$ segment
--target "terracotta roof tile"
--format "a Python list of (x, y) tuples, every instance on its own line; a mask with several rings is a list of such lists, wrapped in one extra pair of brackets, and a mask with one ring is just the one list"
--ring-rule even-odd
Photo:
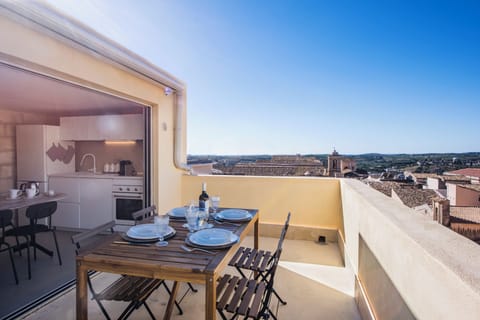
[(406, 187), (408, 188), (404, 188), (394, 189), (395, 192), (405, 205), (411, 208), (426, 204), (430, 206), (432, 205), (432, 200), (438, 197), (438, 194), (434, 190), (426, 189), (416, 189)]

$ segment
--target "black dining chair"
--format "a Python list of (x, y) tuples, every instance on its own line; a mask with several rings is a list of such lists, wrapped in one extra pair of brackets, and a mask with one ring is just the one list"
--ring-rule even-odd
[[(91, 277), (91, 272), (88, 272), (87, 281), (92, 297), (97, 303), (105, 317), (110, 320), (110, 317), (101, 301), (117, 301), (129, 303), (118, 319), (127, 319), (133, 311), (139, 308), (143, 305), (152, 319), (156, 320), (146, 301), (155, 290), (159, 288), (162, 284), (167, 288), (167, 292), (170, 292), (163, 279), (157, 279), (134, 276), (123, 275), (100, 292), (95, 291)], [(76, 248), (76, 254), (78, 255), (97, 243), (104, 241), (104, 235), (111, 236), (114, 232), (115, 221), (112, 221), (93, 229), (85, 231), (79, 234), (72, 236), (72, 241)], [(180, 308), (179, 303), (175, 300), (175, 304), (180, 314), (183, 314), (183, 310)]]
[[(29, 247), (33, 247), (34, 253), (34, 260), (36, 260), (36, 252), (38, 248), (46, 252), (53, 256), (53, 252), (50, 252), (48, 249), (44, 248), (37, 243), (36, 238), (37, 234), (41, 233), (50, 232), (52, 233), (58, 258), (59, 264), (62, 265), (62, 262), (57, 239), (55, 226), (51, 226), (51, 216), (56, 212), (57, 206), (57, 202), (53, 201), (34, 205), (28, 207), (26, 211), (26, 216), (30, 219), (30, 223), (27, 225), (23, 225), (6, 231), (6, 236), (15, 236), (18, 244), (18, 238), (22, 236), (28, 239), (26, 246), (29, 253)], [(47, 218), (48, 224), (39, 223), (39, 219)], [(28, 262), (29, 278), (31, 278), (30, 258)], [(25, 245), (18, 247), (21, 248), (25, 246)]]
[(3, 252), (8, 251), (13, 271), (16, 284), (18, 284), (19, 283), (16, 269), (15, 264), (13, 259), (12, 246), (7, 242), (5, 240), (6, 232), (5, 234), (6, 228), (10, 227), (13, 228), (13, 225), (11, 221), (13, 216), (13, 212), (10, 210), (1, 210), (0, 213), (0, 226), (2, 233), (1, 232), (0, 243), (0, 252)]
[[(273, 253), (267, 250), (259, 250), (252, 248), (244, 247), (240, 247), (229, 262), (228, 265), (236, 268), (236, 269), (244, 278), (248, 278), (242, 270), (250, 271), (254, 274), (256, 274), (255, 279), (262, 278), (260, 279), (266, 280), (266, 276), (268, 268), (276, 255), (280, 260), (280, 255), (282, 251), (283, 242), (285, 238), (289, 225), (291, 213), (289, 211), (278, 242), (276, 251)], [(276, 290), (272, 287), (272, 291), (278, 299), (283, 305), (288, 303), (280, 297)]]

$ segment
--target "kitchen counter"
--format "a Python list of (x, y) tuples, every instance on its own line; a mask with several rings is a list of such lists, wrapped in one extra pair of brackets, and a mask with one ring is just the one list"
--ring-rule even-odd
[(136, 196), (142, 202), (143, 185), (144, 183), (143, 176), (120, 176), (117, 174), (94, 174), (90, 172), (72, 172), (68, 173), (49, 175), (49, 188), (58, 192), (66, 193), (67, 197), (58, 203), (58, 210), (62, 214), (57, 214), (53, 222), (58, 227), (73, 229), (91, 229), (109, 221), (116, 219), (115, 210), (117, 203), (114, 193), (118, 190), (121, 192), (136, 192)]
[(91, 172), (69, 172), (71, 173), (67, 173), (53, 174), (48, 176), (50, 177), (54, 177), (75, 178), (82, 178), (109, 179), (132, 179), (134, 180), (143, 179), (143, 176), (121, 176), (117, 174), (113, 173), (100, 173), (98, 172), (94, 174)]

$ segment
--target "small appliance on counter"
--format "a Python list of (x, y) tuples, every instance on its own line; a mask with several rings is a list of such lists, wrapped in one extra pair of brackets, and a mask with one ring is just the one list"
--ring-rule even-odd
[(32, 189), (35, 190), (35, 196), (39, 195), (40, 191), (40, 183), (38, 182), (30, 181), (27, 183), (22, 183), (19, 185), (19, 189), (23, 192), (21, 193), (26, 193), (27, 188), (28, 189)]
[(135, 176), (136, 174), (136, 172), (133, 166), (132, 161), (128, 160), (121, 160), (120, 162), (120, 166), (119, 175), (122, 176)]

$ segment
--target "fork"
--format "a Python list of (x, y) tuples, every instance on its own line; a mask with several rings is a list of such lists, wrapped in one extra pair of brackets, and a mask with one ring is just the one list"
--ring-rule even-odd
[(191, 248), (184, 245), (181, 245), (181, 247), (184, 251), (189, 252), (199, 251), (202, 252), (210, 254), (214, 254), (216, 253), (205, 249), (197, 248)]
[(240, 224), (236, 223), (234, 223), (226, 221), (222, 221), (214, 219), (213, 218), (214, 222), (214, 223), (221, 224), (219, 225), (226, 224), (234, 226), (240, 226)]

